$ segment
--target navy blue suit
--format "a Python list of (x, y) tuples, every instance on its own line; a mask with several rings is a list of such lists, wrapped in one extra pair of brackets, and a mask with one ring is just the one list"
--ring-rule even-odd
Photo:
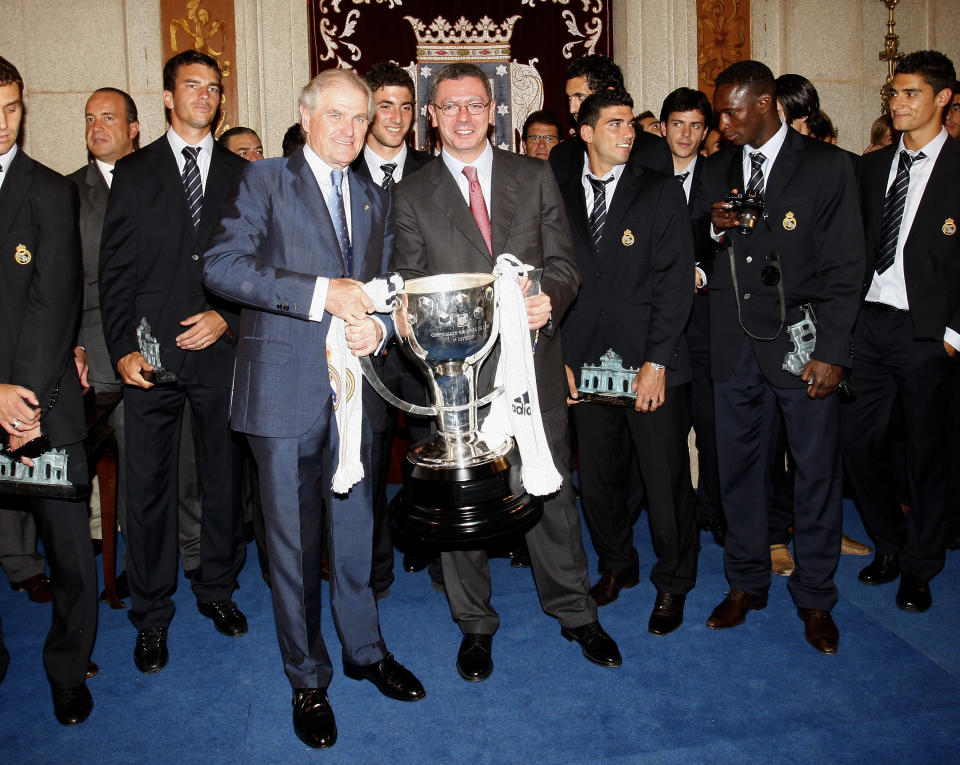
[[(248, 435), (259, 469), (278, 636), (287, 676), (294, 688), (327, 687), (333, 671), (320, 631), (321, 583), (320, 575), (322, 504), (327, 503), (326, 519), (331, 569), (331, 604), (346, 663), (365, 665), (379, 661), (387, 652), (379, 630), (377, 606), (370, 584), (373, 518), (369, 477), (353, 487), (347, 495), (332, 495), (331, 486), (337, 440), (325, 348), (332, 315), (324, 312), (322, 322), (308, 320), (317, 277), (369, 279), (385, 271), (392, 249), (393, 228), (390, 195), (353, 172), (348, 173), (352, 230), (352, 271), (347, 273), (323, 195), (301, 148), (289, 158), (251, 163), (244, 171), (237, 194), (224, 209), (221, 221), (204, 256), (204, 280), (210, 291), (242, 304), (231, 417), (232, 428)], [(365, 415), (362, 448), (366, 476), (370, 470), (370, 425)]]

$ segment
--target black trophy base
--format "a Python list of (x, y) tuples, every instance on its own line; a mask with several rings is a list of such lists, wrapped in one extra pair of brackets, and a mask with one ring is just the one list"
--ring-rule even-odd
[(403, 462), (404, 488), (390, 504), (393, 533), (401, 544), (405, 541), (437, 550), (465, 550), (484, 549), (493, 541), (509, 535), (519, 536), (534, 526), (542, 515), (542, 499), (527, 494), (522, 486), (519, 455), (515, 446), (507, 455), (482, 464), (467, 467), (449, 468), (427, 467), (415, 464), (408, 456)]
[(171, 385), (176, 383), (178, 379), (176, 372), (168, 369), (157, 369), (148, 371), (141, 369), (141, 377), (148, 382), (154, 385)]
[(14, 494), (18, 495), (73, 500), (87, 498), (90, 494), (90, 485), (77, 485), (70, 483), (52, 483), (32, 482), (9, 479), (2, 479), (0, 483), (0, 494)]

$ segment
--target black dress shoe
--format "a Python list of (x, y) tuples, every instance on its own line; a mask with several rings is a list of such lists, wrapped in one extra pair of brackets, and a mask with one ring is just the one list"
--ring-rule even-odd
[(891, 582), (898, 578), (900, 571), (897, 554), (884, 555), (877, 552), (873, 561), (859, 572), (858, 577), (860, 582), (870, 585), (879, 585)]
[(529, 551), (525, 543), (510, 553), (511, 562), (510, 565), (515, 568), (529, 568), (531, 565), (531, 561)]
[(169, 656), (166, 643), (167, 639), (167, 627), (160, 627), (142, 631), (138, 634), (134, 654), (134, 663), (142, 673), (156, 673), (163, 669), (167, 664)]
[(767, 606), (767, 595), (761, 596), (745, 592), (738, 589), (732, 589), (725, 598), (713, 611), (706, 623), (707, 627), (713, 629), (725, 629), (734, 627), (744, 623), (748, 610), (761, 610)]
[(470, 682), (478, 682), (486, 679), (493, 672), (492, 649), (492, 634), (465, 633), (463, 637), (458, 653), (456, 665), (457, 670), (461, 677)]
[(915, 613), (922, 613), (928, 610), (932, 604), (932, 596), (928, 582), (907, 574), (902, 574), (895, 600), (898, 607), (902, 610)]
[(248, 628), (247, 621), (244, 615), (232, 600), (220, 600), (206, 603), (198, 603), (199, 612), (203, 615), (212, 619), (218, 632), (231, 637), (238, 637), (247, 633)]
[(397, 661), (391, 653), (387, 653), (380, 661), (364, 666), (352, 665), (344, 661), (344, 674), (349, 678), (360, 681), (366, 679), (373, 683), (381, 693), (387, 697), (403, 701), (417, 701), (425, 698), (425, 692), (419, 680), (407, 669)]
[(55, 716), (60, 723), (67, 726), (82, 723), (89, 717), (93, 707), (93, 699), (85, 684), (71, 688), (61, 689), (52, 688), (52, 692)]
[(662, 636), (666, 635), (675, 630), (682, 624), (685, 599), (685, 594), (678, 594), (658, 592), (654, 608), (649, 619), (648, 630), (651, 634)]
[(428, 561), (426, 558), (410, 553), (404, 553), (402, 560), (402, 565), (405, 572), (410, 573), (415, 573), (421, 571), (428, 565)]
[(699, 525), (701, 530), (710, 532), (715, 542), (719, 547), (724, 548), (727, 529), (725, 518), (721, 515), (702, 516)]
[(334, 716), (327, 695), (326, 689), (295, 689), (293, 696), (293, 722), (294, 730), (299, 739), (312, 748), (325, 749), (333, 746), (337, 738), (337, 729)]
[(800, 619), (805, 623), (805, 638), (810, 645), (820, 652), (829, 655), (836, 654), (838, 649), (839, 633), (829, 611), (816, 609), (807, 609), (798, 607), (797, 611)]
[(574, 628), (561, 627), (561, 633), (566, 639), (579, 643), (582, 648), (583, 655), (592, 662), (601, 666), (610, 667), (616, 667), (622, 665), (622, 659), (616, 643), (603, 629), (597, 620), (580, 627)]
[(618, 598), (621, 589), (630, 588), (639, 583), (639, 572), (636, 568), (617, 572), (609, 571), (604, 571), (599, 581), (591, 588), (590, 593), (597, 606), (603, 606), (613, 602)]

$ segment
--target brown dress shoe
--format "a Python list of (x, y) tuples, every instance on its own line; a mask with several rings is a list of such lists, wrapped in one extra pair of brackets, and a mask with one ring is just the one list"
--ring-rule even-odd
[(808, 643), (821, 653), (832, 655), (838, 651), (839, 633), (829, 611), (814, 609), (798, 608), (798, 615), (805, 625), (804, 636)]
[(648, 631), (652, 634), (660, 636), (666, 635), (674, 631), (682, 624), (685, 599), (685, 594), (658, 592), (654, 608), (650, 616), (648, 624)]
[(794, 569), (794, 563), (788, 546), (784, 544), (776, 544), (770, 546), (771, 565), (771, 572), (776, 575), (783, 576), (790, 576)]
[(725, 598), (714, 610), (706, 623), (707, 627), (713, 629), (725, 629), (734, 627), (744, 623), (748, 610), (761, 610), (767, 606), (767, 596), (754, 595), (737, 589), (732, 589)]
[(873, 553), (873, 548), (844, 534), (841, 541), (841, 553), (847, 555), (862, 556), (866, 556)]
[(635, 570), (625, 570), (620, 572), (604, 571), (599, 581), (591, 588), (590, 593), (597, 606), (604, 606), (617, 600), (621, 589), (630, 588), (639, 583), (639, 572)]
[(49, 578), (42, 574), (37, 574), (22, 581), (9, 583), (14, 592), (27, 591), (29, 600), (39, 603), (48, 603), (52, 601), (52, 596)]

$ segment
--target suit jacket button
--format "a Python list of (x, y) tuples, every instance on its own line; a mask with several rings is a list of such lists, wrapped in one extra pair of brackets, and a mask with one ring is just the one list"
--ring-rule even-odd
[(743, 297), (744, 300), (748, 300), (751, 298), (751, 294), (749, 293), (745, 293)]
[(746, 256), (745, 261), (748, 264), (752, 262), (752, 256)]
[(277, 304), (276, 307), (277, 310), (282, 310), (283, 308), (282, 304)]
[(605, 310), (602, 308), (598, 308), (597, 311), (597, 313), (601, 316), (605, 315)]
[(595, 272), (595, 278), (599, 280), (602, 280), (603, 276), (601, 272), (597, 271), (599, 272)]
[(192, 259), (192, 260), (196, 261), (199, 260), (199, 255), (195, 253), (191, 255)]

